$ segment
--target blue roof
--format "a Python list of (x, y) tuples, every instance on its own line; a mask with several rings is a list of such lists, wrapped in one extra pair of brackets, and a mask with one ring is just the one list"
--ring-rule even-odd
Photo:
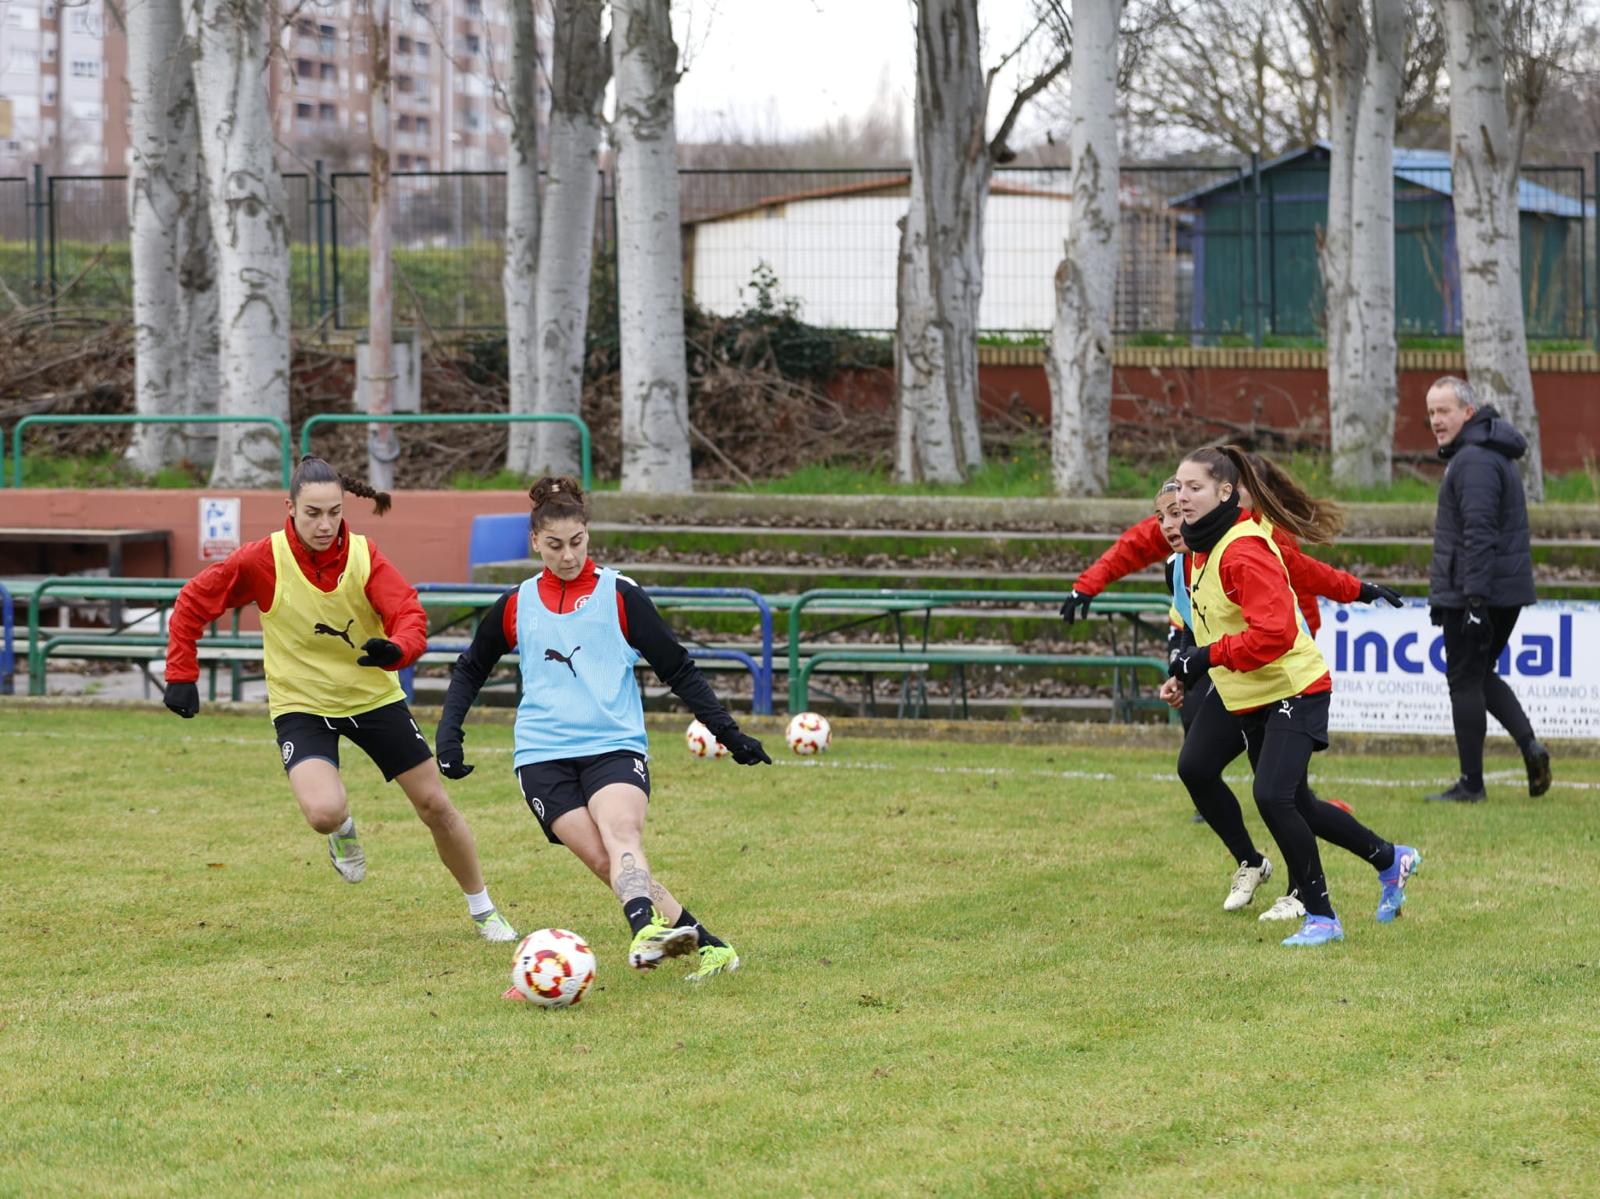
[[(1452, 195), (1451, 153), (1447, 150), (1397, 148), (1393, 150), (1394, 173), (1396, 178), (1447, 196)], [(1595, 215), (1595, 205), (1583, 203), (1577, 198), (1518, 176), (1518, 207), (1523, 212), (1539, 213), (1575, 219)], [(1321, 138), (1312, 145), (1261, 163), (1262, 173), (1313, 154), (1317, 149), (1331, 154), (1331, 144)], [(1235, 178), (1187, 192), (1169, 201), (1170, 206), (1188, 206), (1210, 193), (1236, 187), (1239, 181)]]

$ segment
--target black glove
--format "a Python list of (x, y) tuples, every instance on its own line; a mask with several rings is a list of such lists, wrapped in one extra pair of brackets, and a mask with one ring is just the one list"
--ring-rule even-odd
[(1081, 615), (1086, 617), (1089, 612), (1093, 595), (1080, 593), (1075, 588), (1069, 595), (1061, 607), (1060, 612), (1061, 617), (1070, 625)]
[(453, 780), (463, 779), (473, 772), (475, 766), (464, 762), (463, 734), (457, 731), (442, 733), (437, 743), (436, 754), (439, 769), (442, 775)]
[(191, 719), (199, 712), (200, 700), (197, 684), (193, 682), (176, 682), (166, 684), (163, 700), (166, 707), (184, 719)]
[(1397, 592), (1385, 585), (1361, 582), (1357, 601), (1370, 604), (1381, 598), (1395, 608), (1403, 607), (1403, 600)]
[(1462, 630), (1467, 640), (1472, 644), (1480, 648), (1485, 648), (1492, 642), (1494, 633), (1488, 612), (1479, 597), (1468, 597), (1468, 607), (1462, 615)]
[(1179, 654), (1169, 667), (1169, 675), (1181, 682), (1186, 689), (1191, 689), (1205, 676), (1211, 667), (1209, 646), (1196, 646)]
[(717, 735), (717, 739), (729, 752), (735, 762), (741, 765), (771, 764), (771, 760), (759, 740), (735, 728), (730, 731)]
[(381, 638), (369, 638), (363, 645), (364, 654), (357, 659), (357, 665), (384, 668), (396, 665), (404, 659), (404, 651), (394, 642)]

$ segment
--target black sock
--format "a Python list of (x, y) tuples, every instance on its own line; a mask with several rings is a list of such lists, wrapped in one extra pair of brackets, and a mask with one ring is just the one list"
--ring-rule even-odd
[(1386, 842), (1368, 859), (1381, 873), (1392, 868), (1394, 863), (1395, 853), (1393, 844)]
[(1475, 793), (1484, 791), (1484, 783), (1482, 775), (1474, 777), (1462, 776), (1458, 783), (1464, 790)]
[(623, 910), (632, 932), (636, 934), (650, 923), (655, 913), (654, 907), (649, 897), (639, 896), (623, 902)]
[(695, 928), (700, 946), (722, 946), (724, 943), (696, 920), (685, 907), (676, 923), (675, 927), (691, 927)]

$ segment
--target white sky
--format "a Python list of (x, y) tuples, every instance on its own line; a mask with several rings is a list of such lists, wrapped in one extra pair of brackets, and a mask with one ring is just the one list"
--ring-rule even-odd
[[(911, 0), (678, 0), (674, 5), (674, 33), (687, 67), (676, 94), (678, 135), (682, 140), (704, 140), (731, 126), (753, 133), (795, 136), (835, 118), (868, 114), (884, 91), (900, 97), (909, 123), (915, 78), (915, 17)], [(986, 69), (1013, 48), (1034, 25), (1033, 0), (982, 0), (979, 17), (983, 27)], [(990, 115), (992, 128), (1006, 111), (1015, 86), (1013, 72), (997, 81)], [(1029, 141), (1025, 127), (1017, 142)]]

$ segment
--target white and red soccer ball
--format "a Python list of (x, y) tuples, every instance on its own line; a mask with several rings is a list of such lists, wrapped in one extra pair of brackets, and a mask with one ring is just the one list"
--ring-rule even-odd
[(568, 930), (548, 928), (534, 932), (524, 937), (515, 950), (511, 979), (513, 987), (529, 1002), (546, 1007), (563, 1007), (578, 1004), (594, 981), (596, 962), (593, 952), (579, 935)]
[(789, 747), (796, 754), (802, 756), (820, 755), (827, 750), (831, 742), (831, 726), (827, 719), (819, 714), (807, 711), (795, 715), (788, 724), (786, 738)]
[(696, 719), (689, 724), (685, 735), (686, 745), (691, 755), (697, 758), (709, 758), (716, 759), (729, 756), (729, 751), (710, 731), (700, 720)]

